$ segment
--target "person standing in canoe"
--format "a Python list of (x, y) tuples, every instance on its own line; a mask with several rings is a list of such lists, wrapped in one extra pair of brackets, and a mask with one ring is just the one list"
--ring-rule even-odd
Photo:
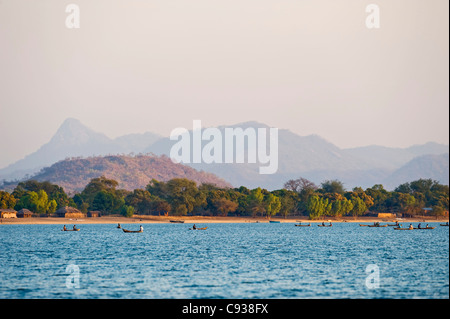
[(195, 230), (197, 229), (196, 225), (194, 224), (192, 228)]
[(63, 226), (63, 231), (64, 231), (68, 230), (66, 229), (66, 225)]
[(73, 228), (73, 230), (76, 230), (76, 225), (74, 225)]

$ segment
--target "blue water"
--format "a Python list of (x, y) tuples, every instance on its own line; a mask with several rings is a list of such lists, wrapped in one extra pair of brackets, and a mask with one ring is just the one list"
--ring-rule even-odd
[[(449, 228), (430, 223), (437, 228), (433, 230), (397, 231), (392, 227), (380, 228), (361, 227), (353, 223), (339, 223), (330, 228), (316, 227), (295, 227), (293, 223), (270, 224), (246, 224), (205, 224), (207, 231), (191, 231), (188, 224), (144, 224), (145, 233), (127, 234), (111, 224), (79, 225), (81, 232), (61, 232), (61, 225), (0, 225), (0, 298), (189, 298), (385, 298), (449, 298)], [(138, 228), (137, 224), (123, 226), (130, 228)]]

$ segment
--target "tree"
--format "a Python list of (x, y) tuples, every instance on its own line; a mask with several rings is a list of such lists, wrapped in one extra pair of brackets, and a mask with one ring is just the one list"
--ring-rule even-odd
[(207, 204), (205, 192), (200, 192), (195, 182), (184, 178), (177, 178), (170, 180), (166, 183), (158, 181), (154, 179), (147, 185), (146, 189), (153, 195), (157, 196), (162, 199), (167, 201), (170, 204), (171, 208), (175, 215), (185, 215), (192, 212), (197, 207), (201, 207)]
[(368, 203), (366, 203), (370, 211), (378, 211), (380, 212), (387, 211), (388, 207), (387, 206), (387, 201), (388, 199), (391, 195), (388, 191), (384, 189), (383, 185), (379, 184), (377, 184), (372, 187), (367, 189), (366, 188), (365, 194), (371, 198), (373, 203), (372, 205), (368, 205)]
[(234, 212), (238, 208), (238, 204), (228, 199), (224, 198), (220, 198), (214, 200), (213, 204), (215, 208), (220, 214), (222, 216), (227, 216), (229, 212)]
[(263, 203), (265, 212), (268, 219), (269, 218), (275, 215), (280, 211), (281, 207), (281, 202), (279, 198), (271, 193), (269, 193), (264, 199)]
[(87, 203), (89, 208), (93, 210), (99, 210), (106, 214), (111, 213), (121, 213), (121, 208), (125, 203), (124, 196), (127, 192), (123, 190), (116, 189), (118, 182), (112, 179), (109, 179), (103, 176), (92, 179), (86, 186), (83, 191), (79, 195), (79, 199), (77, 199), (78, 202)]
[(120, 210), (121, 215), (125, 216), (126, 217), (132, 217), (135, 211), (133, 206), (125, 205), (123, 205)]
[(290, 190), (295, 192), (300, 193), (304, 191), (314, 191), (318, 189), (318, 187), (312, 182), (304, 178), (300, 177), (300, 178), (293, 180), (294, 179), (288, 180), (284, 185), (285, 190)]
[(386, 202), (388, 208), (392, 211), (399, 211), (405, 214), (411, 215), (415, 212), (417, 212), (416, 201), (415, 197), (413, 195), (397, 192), (393, 192)]
[(306, 206), (307, 211), (309, 214), (309, 218), (315, 220), (313, 219), (318, 219), (322, 217), (327, 213), (331, 211), (331, 203), (329, 203), (328, 199), (325, 199), (316, 195), (314, 195), (309, 198), (307, 203)]
[(15, 197), (7, 192), (4, 191), (0, 191), (0, 209), (13, 209), (15, 206), (17, 201)]
[(89, 208), (89, 204), (85, 202), (84, 201), (80, 194), (75, 194), (72, 199), (72, 200), (74, 203), (76, 208), (78, 208), (81, 212), (86, 213), (87, 213)]
[(367, 209), (367, 207), (363, 200), (359, 197), (354, 197), (350, 200), (353, 207), (350, 211), (350, 212), (356, 220), (357, 215), (358, 216), (361, 216)]
[(125, 202), (122, 196), (118, 196), (117, 192), (112, 192), (104, 190), (99, 191), (94, 198), (91, 206), (93, 210), (98, 210), (106, 214), (109, 213), (120, 213), (121, 209)]
[(129, 206), (131, 206), (140, 214), (149, 214), (152, 212), (153, 206), (152, 208), (153, 201), (156, 197), (157, 196), (152, 196), (147, 190), (137, 189), (135, 189), (125, 197), (125, 204)]
[(342, 213), (343, 215), (347, 215), (351, 212), (353, 208), (353, 204), (351, 200), (345, 199), (344, 199), (342, 203)]
[(105, 191), (112, 194), (116, 193), (116, 187), (118, 186), (118, 182), (114, 180), (101, 176), (102, 177), (91, 179), (91, 180), (80, 194), (84, 202), (88, 203), (90, 205), (92, 204), (94, 199), (100, 191)]
[(281, 203), (281, 207), (279, 213), (285, 218), (290, 214), (298, 212), (297, 207), (297, 203), (299, 199), (299, 194), (296, 192), (290, 190), (284, 189), (280, 189), (282, 190), (278, 190), (271, 192), (275, 195), (280, 198)]
[(246, 199), (246, 211), (254, 217), (258, 214), (258, 213), (263, 214), (266, 212), (263, 204), (264, 199), (264, 195), (261, 188), (257, 188), (252, 190)]
[(46, 214), (51, 214), (55, 212), (57, 207), (57, 204), (55, 200), (49, 200), (47, 193), (43, 190), (39, 190), (38, 192), (31, 191), (27, 191), (20, 199), (17, 203), (15, 208), (18, 209), (26, 208), (36, 213), (41, 215)]
[(324, 193), (334, 193), (343, 194), (345, 193), (345, 189), (343, 183), (337, 180), (326, 180), (328, 181), (324, 181), (321, 185), (322, 191)]
[(34, 180), (27, 180), (18, 184), (14, 191), (19, 197), (22, 195), (26, 194), (26, 192), (33, 191), (37, 193), (41, 190), (45, 191), (48, 197), (48, 201), (55, 200), (57, 204), (57, 208), (68, 206), (72, 206), (72, 207), (76, 206), (72, 199), (68, 197), (63, 188), (55, 184), (53, 184), (47, 181), (41, 182)]

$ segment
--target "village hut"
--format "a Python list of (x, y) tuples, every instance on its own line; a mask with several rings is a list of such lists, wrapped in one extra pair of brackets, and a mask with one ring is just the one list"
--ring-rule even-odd
[(87, 217), (101, 217), (101, 212), (99, 211), (90, 211), (87, 213)]
[(17, 212), (17, 217), (20, 218), (31, 218), (34, 214), (30, 210), (26, 209), (22, 209)]
[(0, 209), (0, 217), (3, 218), (17, 218), (17, 212), (13, 209)]
[(84, 218), (85, 216), (85, 214), (75, 208), (67, 206), (66, 206), (57, 210), (55, 213), (57, 217), (66, 218)]

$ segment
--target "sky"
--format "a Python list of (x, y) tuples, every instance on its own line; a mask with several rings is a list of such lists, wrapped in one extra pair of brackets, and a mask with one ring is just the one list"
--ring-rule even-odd
[[(87, 126), (112, 138), (131, 133), (155, 132), (166, 137), (176, 127), (192, 128), (193, 120), (201, 120), (204, 126), (230, 125), (247, 121), (256, 121), (302, 135), (317, 134), (341, 148), (348, 148), (375, 144), (392, 147), (405, 147), (428, 142), (449, 143), (449, 4), (448, 0), (191, 0), (94, 0), (0, 0), (0, 102), (1, 168), (35, 151), (49, 140), (66, 118), (76, 118)], [(371, 29), (366, 26), (366, 6), (373, 3), (379, 6), (380, 27)], [(70, 4), (79, 5), (80, 28), (68, 28), (66, 7)]]

